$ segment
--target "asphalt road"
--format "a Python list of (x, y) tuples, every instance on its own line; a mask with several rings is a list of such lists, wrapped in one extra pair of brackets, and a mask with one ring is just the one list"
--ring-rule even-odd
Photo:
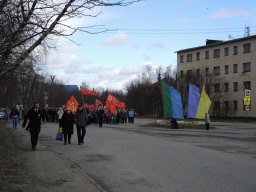
[(76, 131), (72, 138), (71, 145), (63, 145), (63, 142), (55, 140), (56, 133), (58, 128), (58, 124), (48, 124), (44, 125), (40, 134), (40, 141), (50, 150), (56, 153), (61, 157), (69, 162), (73, 163), (79, 169), (91, 178), (103, 189), (110, 192), (151, 192), (155, 191), (160, 192), (228, 192), (256, 192), (256, 124), (224, 123), (213, 123), (218, 129), (208, 130), (177, 130), (153, 128), (141, 128), (136, 126), (145, 123), (151, 120), (140, 120), (136, 119), (135, 124), (113, 125), (108, 125), (104, 124), (102, 129), (95, 125), (90, 125), (87, 129), (85, 144), (80, 146), (77, 143)]

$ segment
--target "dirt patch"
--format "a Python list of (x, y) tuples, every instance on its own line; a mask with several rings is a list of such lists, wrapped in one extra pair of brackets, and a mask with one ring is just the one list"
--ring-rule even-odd
[(29, 174), (30, 170), (27, 164), (29, 160), (29, 156), (25, 153), (23, 153), (21, 149), (16, 148), (15, 137), (13, 133), (11, 132), (15, 132), (10, 128), (6, 128), (7, 124), (7, 122), (1, 121), (0, 124), (0, 179), (0, 191), (3, 192), (15, 192), (30, 191), (26, 189), (30, 186), (29, 185), (27, 181), (27, 175)]
[(65, 161), (40, 143), (38, 143), (36, 152), (32, 150), (30, 140), (30, 134), (23, 129), (18, 124), (18, 129), (13, 131), (10, 122), (1, 121), (0, 124), (0, 192), (44, 192), (48, 191), (55, 192), (68, 192), (72, 191), (81, 192), (97, 192), (102, 191), (94, 181), (93, 181), (83, 172), (70, 163)]

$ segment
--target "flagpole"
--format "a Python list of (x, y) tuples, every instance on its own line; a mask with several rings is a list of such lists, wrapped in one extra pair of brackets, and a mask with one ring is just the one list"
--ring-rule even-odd
[(82, 97), (83, 104), (85, 104), (84, 101), (83, 93), (82, 95), (81, 93)]

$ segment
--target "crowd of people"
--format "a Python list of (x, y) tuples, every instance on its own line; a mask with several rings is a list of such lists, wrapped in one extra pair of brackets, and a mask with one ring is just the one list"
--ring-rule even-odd
[[(58, 123), (60, 129), (62, 129), (62, 133), (64, 138), (64, 145), (71, 144), (71, 137), (74, 132), (73, 127), (75, 123), (77, 130), (78, 145), (84, 144), (84, 138), (86, 134), (86, 126), (88, 126), (92, 123), (98, 124), (100, 128), (105, 124), (120, 124), (129, 123), (134, 124), (134, 119), (135, 113), (132, 109), (128, 110), (122, 109), (117, 109), (115, 113), (111, 113), (111, 111), (107, 108), (103, 108), (103, 106), (99, 106), (96, 110), (91, 110), (84, 105), (79, 105), (74, 115), (69, 108), (65, 108), (65, 106), (58, 108), (52, 107), (45, 109), (39, 109), (39, 103), (35, 102), (33, 106), (29, 109), (23, 108), (23, 106), (18, 107), (14, 105), (10, 110), (8, 106), (5, 109), (5, 118), (7, 122), (11, 118), (13, 122), (13, 130), (17, 129), (18, 120), (23, 120), (22, 127), (25, 128), (26, 126), (26, 130), (30, 132), (31, 138), (32, 149), (36, 150), (37, 141), (41, 128), (41, 124), (48, 123)], [(27, 121), (29, 122), (27, 126)]]

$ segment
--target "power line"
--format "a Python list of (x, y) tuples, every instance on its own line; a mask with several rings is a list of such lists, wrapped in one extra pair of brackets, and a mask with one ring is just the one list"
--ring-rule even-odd
[[(181, 32), (183, 33), (179, 32), (164, 32), (166, 33), (160, 32), (153, 33), (147, 32), (149, 33), (143, 32), (126, 32), (126, 34), (136, 34), (147, 35), (147, 34), (151, 35), (155, 34), (158, 35), (162, 34), (163, 35), (167, 34), (165, 35), (172, 35), (170, 34), (177, 35), (193, 34), (207, 34), (222, 33), (241, 33), (241, 31), (220, 31), (212, 32), (208, 32), (204, 31), (206, 32)], [(109, 31), (105, 32), (106, 33), (115, 33), (113, 32), (107, 32)]]
[[(177, 29), (178, 28), (172, 29), (142, 29), (136, 28), (138, 29), (134, 28), (118, 28), (108, 29), (111, 30), (118, 30), (135, 31), (186, 31), (190, 30), (188, 31), (195, 30), (221, 30), (238, 29), (244, 29), (240, 27), (232, 27), (230, 28), (193, 28)], [(105, 29), (107, 28), (100, 28), (94, 27), (96, 28), (92, 28), (90, 29), (95, 29), (100, 30)], [(256, 27), (250, 27), (252, 28), (256, 28)]]
[[(175, 34), (177, 35), (182, 34), (180, 35), (187, 34), (199, 34), (218, 33), (228, 33), (226, 32), (232, 33), (230, 32), (237, 33), (241, 33), (242, 29), (243, 31), (244, 29), (240, 27), (231, 27), (229, 28), (222, 27), (218, 28), (196, 28), (178, 29), (145, 29), (127, 28), (117, 28), (113, 29), (101, 28), (90, 28), (93, 30), (108, 30), (104, 33), (115, 33), (118, 31), (122, 31), (128, 34), (171, 34)], [(256, 27), (252, 27), (250, 28), (255, 28), (256, 30)]]

